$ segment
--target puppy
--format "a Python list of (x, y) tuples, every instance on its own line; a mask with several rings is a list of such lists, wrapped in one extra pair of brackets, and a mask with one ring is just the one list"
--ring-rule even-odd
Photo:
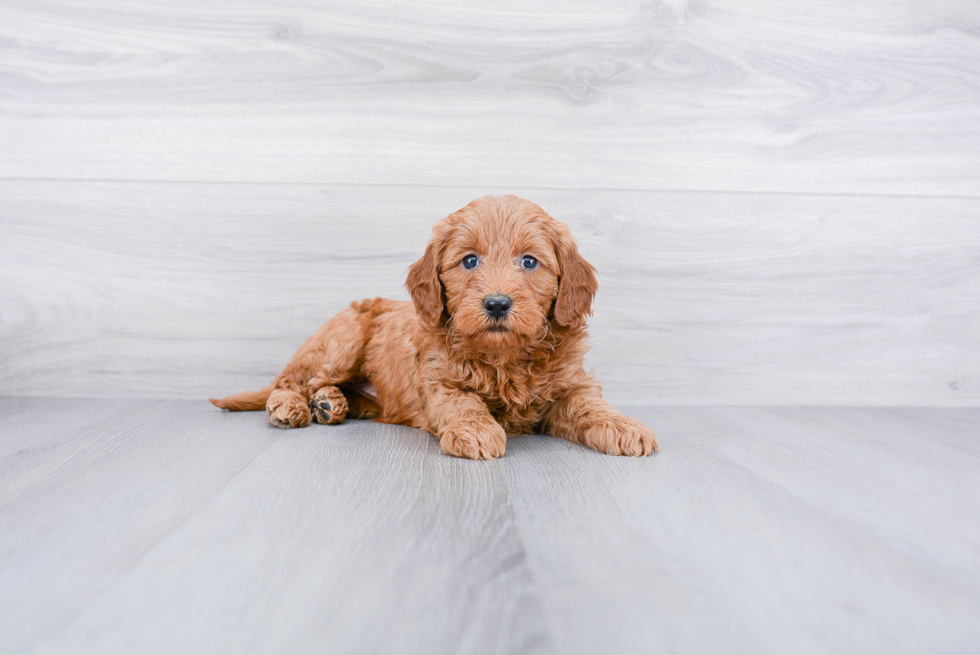
[(601, 397), (600, 385), (583, 368), (587, 334), (585, 325), (597, 287), (594, 268), (580, 255), (567, 227), (530, 202), (513, 196), (479, 198), (436, 224), (423, 256), (410, 267), (407, 280), (412, 302), (377, 299), (356, 302), (323, 325), (299, 350), (280, 375), (265, 389), (210, 401), (218, 407), (234, 411), (266, 409), (271, 423), (282, 428), (304, 427), (314, 420), (323, 424), (341, 423), (346, 416), (414, 426), (436, 435), (443, 450), (450, 455), (475, 459), (492, 459), (504, 455), (508, 436), (537, 432), (550, 434), (611, 455), (645, 456), (659, 449), (653, 432), (643, 424), (618, 412)]

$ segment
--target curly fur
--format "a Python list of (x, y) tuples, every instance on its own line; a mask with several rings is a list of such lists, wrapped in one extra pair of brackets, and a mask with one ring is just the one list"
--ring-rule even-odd
[[(600, 385), (583, 368), (587, 334), (585, 325), (597, 287), (594, 268), (581, 257), (567, 227), (530, 202), (513, 196), (480, 198), (437, 223), (422, 258), (410, 267), (407, 280), (412, 302), (378, 299), (358, 301), (323, 325), (299, 350), (280, 375), (265, 389), (210, 401), (219, 407), (235, 411), (266, 409), (271, 423), (284, 428), (303, 427), (314, 421), (326, 424), (340, 423), (347, 416), (415, 426), (435, 434), (446, 454), (488, 460), (504, 454), (507, 437), (532, 432), (549, 433), (609, 454), (643, 456), (659, 449), (651, 429), (619, 413), (601, 397)], [(513, 300), (505, 319), (493, 320), (484, 309), (485, 297), (503, 293)], [(462, 265), (464, 256), (477, 254), (480, 264), (470, 271)], [(538, 267), (528, 271), (519, 263), (526, 254), (538, 259)]]

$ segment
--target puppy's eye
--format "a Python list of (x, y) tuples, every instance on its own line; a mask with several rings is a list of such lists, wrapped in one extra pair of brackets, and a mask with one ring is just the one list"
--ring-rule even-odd
[(522, 259), (521, 264), (524, 269), (529, 270), (534, 270), (538, 266), (538, 262), (533, 256), (525, 255)]
[(473, 255), (468, 255), (462, 259), (462, 264), (465, 269), (474, 269), (478, 264), (478, 260), (477, 256)]

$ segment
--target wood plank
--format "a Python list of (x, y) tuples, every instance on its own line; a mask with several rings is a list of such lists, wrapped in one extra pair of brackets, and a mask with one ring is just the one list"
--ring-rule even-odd
[[(294, 651), (437, 653), (473, 652), (616, 653), (683, 652), (974, 652), (980, 645), (980, 452), (976, 438), (977, 409), (635, 407), (629, 412), (656, 428), (664, 450), (650, 459), (611, 458), (545, 435), (513, 438), (503, 460), (476, 463), (443, 456), (432, 437), (414, 429), (361, 422), (284, 432), (270, 427), (261, 413), (228, 414), (199, 401), (131, 401), (129, 418), (76, 429), (77, 451), (55, 470), (41, 462), (27, 492), (0, 509), (0, 640), (10, 652), (249, 652)], [(16, 436), (30, 449), (51, 442), (61, 428), (44, 421), (50, 410), (47, 399), (0, 401), (0, 447)], [(90, 412), (112, 414), (119, 400), (88, 400)], [(38, 429), (3, 430), (28, 414), (36, 416)]]
[(540, 652), (548, 641), (501, 476), (500, 463), (476, 463), (443, 456), (433, 438), (415, 429), (358, 422), (286, 432), (272, 428), (261, 414), (225, 414), (202, 402), (171, 401), (155, 404), (162, 412), (140, 412), (126, 426), (108, 426), (98, 446), (79, 452), (74, 466), (62, 467), (14, 505), (0, 508), (0, 633), (7, 649), (37, 652), (257, 652), (310, 650), (437, 653)]
[[(106, 425), (113, 425), (133, 412), (134, 401), (117, 399), (93, 401), (88, 399), (68, 398), (46, 399), (42, 412), (37, 399), (23, 398), (0, 398), (0, 415), (2, 419), (0, 445), (0, 508), (15, 500), (32, 482), (64, 464), (103, 433)], [(140, 408), (148, 403), (135, 403)]]
[[(531, 438), (508, 447), (505, 472), (520, 530), (528, 545), (528, 560), (550, 617), (557, 653), (732, 652), (968, 652), (980, 645), (980, 561), (968, 547), (980, 540), (980, 458), (973, 428), (971, 453), (968, 459), (933, 442), (938, 427), (912, 428), (878, 410), (701, 408), (635, 409), (634, 414), (657, 429), (663, 449), (658, 457), (637, 461), (603, 457), (544, 438)], [(887, 437), (896, 434), (919, 441), (919, 451), (893, 446)], [(948, 503), (946, 474), (956, 477), (956, 501)]]
[[(5, 465), (21, 472), (11, 495), (4, 477), (5, 502), (0, 510), (0, 629), (5, 649), (19, 653), (47, 631), (63, 625), (113, 584), (115, 577), (135, 564), (242, 470), (259, 452), (281, 435), (271, 429), (242, 433), (242, 417), (199, 411), (192, 417), (170, 404), (153, 401), (129, 401), (131, 413), (114, 421), (77, 428), (71, 441), (74, 448), (54, 466), (28, 451), (5, 457)], [(43, 420), (32, 433), (40, 445), (53, 440), (58, 432), (45, 430)], [(37, 416), (46, 415), (48, 400), (35, 400)], [(90, 408), (114, 409), (115, 402), (91, 401)], [(4, 431), (3, 442), (14, 436)]]
[[(591, 324), (593, 349), (588, 360), (614, 402), (673, 404), (804, 404), (977, 406), (980, 402), (980, 199), (547, 190), (516, 189), (570, 225), (586, 255), (600, 270), (600, 290)], [(314, 329), (353, 299), (377, 296), (407, 298), (402, 286), (407, 266), (421, 254), (433, 222), (476, 197), (502, 189), (302, 185), (9, 182), (0, 182), (0, 332), (5, 352), (0, 364), (0, 394), (54, 396), (204, 397), (264, 386)]]
[(0, 151), (0, 177), (25, 178), (416, 184), (900, 194), (980, 196), (980, 69), (980, 17), (974, 2), (911, 3), (811, 0), (805, 3), (740, 3), (733, 0), (641, 2), (634, 0), (487, 4), (448, 2), (281, 2), (274, 9), (251, 2), (89, 2), (15, 0), (0, 7)]
[(980, 588), (980, 488), (976, 474), (980, 467), (980, 450), (977, 439), (980, 409), (963, 410), (963, 423), (955, 425), (949, 412), (932, 409), (870, 411), (856, 408), (840, 408), (828, 413), (818, 409), (795, 408), (778, 410), (726, 409), (723, 420), (737, 432), (757, 431), (764, 424), (768, 430), (750, 441), (736, 439), (720, 445), (720, 451), (735, 461), (827, 513), (836, 516), (933, 567), (947, 567), (969, 577), (962, 582)]

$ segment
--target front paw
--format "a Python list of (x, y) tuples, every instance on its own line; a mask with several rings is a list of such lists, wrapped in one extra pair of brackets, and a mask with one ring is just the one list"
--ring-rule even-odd
[(472, 459), (494, 459), (503, 455), (506, 447), (506, 434), (503, 428), (495, 421), (491, 420), (468, 423), (460, 422), (449, 427), (439, 433), (440, 445), (444, 452), (450, 455)]
[(659, 451), (659, 446), (652, 430), (637, 420), (624, 416), (618, 416), (609, 420), (589, 426), (584, 443), (595, 449), (610, 455), (646, 456)]

